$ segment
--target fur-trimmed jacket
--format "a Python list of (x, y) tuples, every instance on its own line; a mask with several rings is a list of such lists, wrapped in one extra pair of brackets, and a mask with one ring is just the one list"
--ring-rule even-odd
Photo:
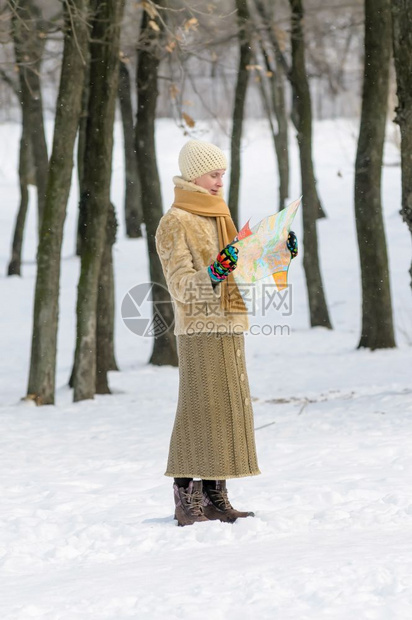
[[(240, 333), (248, 329), (248, 319), (245, 313), (229, 313), (221, 307), (221, 284), (213, 287), (207, 268), (214, 260), (221, 249), (219, 245), (216, 217), (203, 217), (172, 206), (161, 219), (156, 232), (156, 246), (174, 308), (175, 322), (174, 331), (175, 335), (191, 335), (195, 333), (210, 333), (217, 332), (223, 334)], [(208, 192), (202, 188), (179, 177), (174, 177), (173, 181), (177, 187), (190, 191)]]

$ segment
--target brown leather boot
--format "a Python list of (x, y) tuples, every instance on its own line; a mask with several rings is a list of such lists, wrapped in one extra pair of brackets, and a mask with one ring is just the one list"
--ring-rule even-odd
[(194, 522), (209, 521), (205, 515), (204, 516), (202, 502), (203, 504), (202, 489), (202, 480), (198, 481), (191, 481), (186, 489), (175, 484), (173, 486), (174, 490), (175, 508), (175, 513), (174, 517), (178, 522), (178, 526), (192, 525)]
[(228, 498), (226, 484), (226, 480), (220, 480), (216, 481), (213, 481), (212, 484), (203, 482), (203, 511), (206, 517), (210, 520), (215, 520), (219, 519), (220, 521), (233, 523), (238, 518), (243, 518), (255, 516), (253, 512), (242, 512), (233, 508)]

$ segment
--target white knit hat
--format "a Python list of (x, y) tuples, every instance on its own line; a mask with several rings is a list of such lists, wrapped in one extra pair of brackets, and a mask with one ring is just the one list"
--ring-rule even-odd
[(187, 181), (192, 181), (209, 172), (227, 168), (227, 161), (225, 156), (221, 149), (210, 143), (198, 140), (189, 140), (183, 147), (180, 152), (178, 162), (182, 177)]

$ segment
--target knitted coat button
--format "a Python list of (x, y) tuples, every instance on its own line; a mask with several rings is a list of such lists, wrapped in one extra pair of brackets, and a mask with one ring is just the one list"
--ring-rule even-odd
[(245, 376), (244, 373), (241, 373), (240, 378), (241, 381), (243, 382), (245, 380)]
[(247, 397), (244, 401), (245, 406), (247, 406), (249, 404), (249, 400)]
[(241, 350), (239, 349), (237, 349), (236, 353), (239, 358), (241, 355)]

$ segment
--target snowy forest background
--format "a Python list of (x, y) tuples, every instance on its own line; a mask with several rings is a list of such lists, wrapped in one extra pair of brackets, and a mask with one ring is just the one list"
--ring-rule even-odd
[[(0, 208), (1, 286), (0, 520), (1, 614), (5, 619), (186, 618), (320, 618), (409, 618), (412, 611), (411, 570), (412, 505), (409, 486), (411, 417), (410, 350), (412, 339), (411, 291), (412, 15), (408, 1), (227, 0), (220, 2), (90, 0), (8, 0), (0, 6)], [(232, 525), (213, 522), (180, 529), (173, 525), (171, 483), (163, 475), (177, 397), (177, 356), (172, 329), (153, 338), (135, 336), (122, 318), (122, 302), (134, 286), (147, 282), (164, 283), (153, 243), (157, 222), (171, 204), (179, 150), (190, 136), (218, 143), (231, 161), (224, 190), (234, 218), (242, 226), (250, 216), (253, 224), (303, 193), (303, 207), (295, 222), (301, 251), (290, 267), (288, 307), (281, 300), (252, 317), (256, 332), (245, 337), (261, 477), (231, 481), (230, 491), (234, 504), (255, 510), (256, 518)], [(139, 309), (150, 324), (153, 304), (147, 298)]]

